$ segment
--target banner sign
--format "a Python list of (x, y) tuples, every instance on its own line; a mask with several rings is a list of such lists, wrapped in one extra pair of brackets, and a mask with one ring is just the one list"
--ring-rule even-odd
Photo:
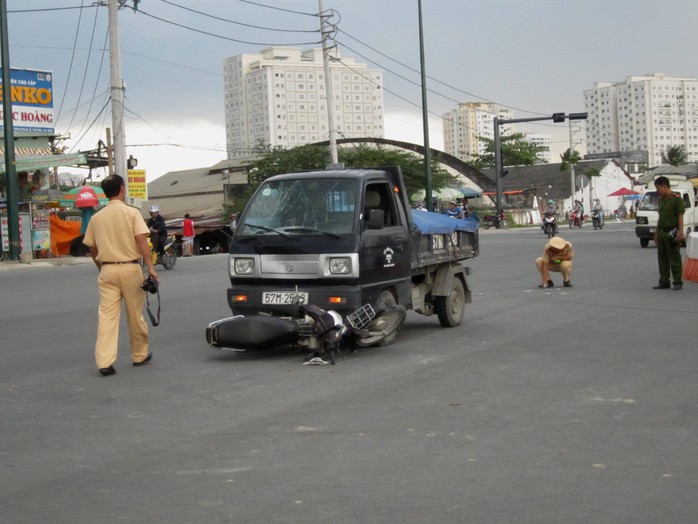
[[(54, 126), (52, 72), (12, 68), (10, 72), (12, 111), (13, 126), (15, 130), (55, 134)], [(8, 90), (2, 84), (2, 78), (0, 74), (0, 102)], [(5, 126), (0, 105), (0, 130)]]
[(146, 170), (136, 170), (130, 169), (127, 173), (128, 196), (143, 200), (148, 200), (147, 195)]

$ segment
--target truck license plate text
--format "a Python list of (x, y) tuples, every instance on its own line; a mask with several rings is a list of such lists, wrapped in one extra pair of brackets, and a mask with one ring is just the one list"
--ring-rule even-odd
[(294, 303), (294, 299), (298, 297), (303, 301), (299, 303), (308, 304), (308, 293), (291, 291), (293, 292), (264, 292), (262, 302), (264, 304), (271, 304), (290, 305)]

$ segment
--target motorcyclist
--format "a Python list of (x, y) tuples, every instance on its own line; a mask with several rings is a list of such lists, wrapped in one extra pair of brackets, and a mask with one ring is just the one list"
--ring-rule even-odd
[[(554, 200), (550, 199), (547, 202), (547, 206), (544, 212), (544, 217), (554, 216), (556, 218), (554, 224), (554, 233), (557, 235), (558, 231), (557, 208)], [(541, 227), (545, 230), (545, 222), (541, 223)]]
[(603, 225), (604, 219), (604, 212), (600, 199), (599, 200), (598, 198), (594, 200), (594, 205), (592, 209), (593, 211), (598, 213), (599, 223)]
[(584, 207), (581, 201), (577, 200), (575, 200), (574, 210), (575, 216), (575, 224), (573, 225), (579, 225), (580, 227), (583, 222), (584, 218)]
[(151, 217), (148, 221), (147, 224), (151, 234), (151, 241), (159, 256), (164, 255), (164, 248), (167, 237), (167, 229), (164, 218), (160, 215), (158, 206), (154, 205), (149, 208), (149, 213)]

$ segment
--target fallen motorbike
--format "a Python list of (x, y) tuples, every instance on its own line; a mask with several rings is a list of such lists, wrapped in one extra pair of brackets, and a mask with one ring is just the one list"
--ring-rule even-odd
[(238, 315), (213, 322), (206, 328), (206, 338), (209, 345), (215, 348), (232, 350), (237, 352), (294, 346), (309, 351), (303, 365), (322, 365), (335, 364), (334, 354), (345, 339), (350, 347), (366, 347), (379, 344), (395, 332), (406, 318), (406, 309), (399, 305), (382, 307), (375, 310), (369, 303), (344, 318), (334, 310), (324, 310), (316, 306), (298, 303), (298, 317), (278, 317), (263, 315), (254, 315), (248, 316)]
[(541, 227), (548, 238), (552, 238), (554, 236), (558, 233), (557, 226), (557, 218), (555, 214), (550, 213), (546, 213), (541, 224)]
[(585, 217), (578, 215), (577, 211), (573, 211), (570, 213), (569, 220), (569, 226), (570, 228), (577, 227), (581, 228), (583, 224), (584, 218)]
[(592, 223), (594, 230), (598, 229), (602, 229), (604, 225), (604, 216), (602, 210), (592, 210)]
[(501, 210), (499, 214), (500, 215), (492, 214), (485, 215), (481, 221), (481, 226), (487, 229), (493, 226), (498, 229), (501, 228), (505, 229), (509, 227), (509, 223), (503, 210)]
[(177, 254), (175, 245), (176, 237), (173, 235), (168, 235), (165, 244), (162, 255), (158, 254), (153, 245), (150, 236), (148, 236), (148, 244), (151, 250), (151, 254), (154, 266), (155, 265), (161, 264), (166, 270), (170, 270), (175, 267), (177, 260)]

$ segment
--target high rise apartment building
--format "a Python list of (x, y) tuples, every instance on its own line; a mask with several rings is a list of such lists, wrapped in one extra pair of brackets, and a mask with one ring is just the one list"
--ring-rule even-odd
[(537, 154), (537, 157), (540, 163), (551, 163), (552, 157), (551, 149), (552, 141), (551, 135), (538, 133), (525, 133), (525, 139), (526, 141), (537, 146), (541, 149)]
[[(510, 110), (489, 102), (467, 102), (459, 104), (458, 108), (452, 110), (442, 115), (444, 144), (444, 152), (455, 156), (466, 162), (471, 161), (474, 156), (485, 153), (485, 146), (477, 137), (482, 137), (494, 139), (494, 127), (493, 120), (496, 115), (501, 119), (513, 119), (513, 114)], [(509, 133), (511, 125), (500, 125), (500, 134)]]
[(584, 91), (585, 107), (588, 114), (586, 129), (587, 150), (589, 154), (611, 153), (633, 150), (647, 150), (650, 165), (661, 165), (661, 156), (672, 146), (683, 146), (690, 161), (698, 161), (698, 79), (670, 77), (660, 73), (642, 76), (630, 76), (621, 82), (595, 82), (593, 88)]
[[(227, 149), (229, 159), (249, 155), (254, 147), (260, 143), (288, 148), (329, 139), (325, 78), (322, 49), (303, 50), (289, 47), (270, 47), (257, 54), (244, 54), (224, 59), (225, 116)], [(351, 58), (343, 58), (335, 49), (330, 66), (335, 123), (339, 138), (384, 137), (382, 72), (356, 62)]]

